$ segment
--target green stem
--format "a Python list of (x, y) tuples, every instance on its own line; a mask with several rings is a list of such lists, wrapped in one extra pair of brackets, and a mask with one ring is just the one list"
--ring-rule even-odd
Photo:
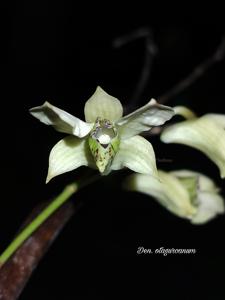
[(69, 184), (64, 189), (42, 212), (21, 231), (18, 235), (10, 244), (1, 255), (0, 258), (0, 267), (10, 258), (23, 243), (26, 239), (28, 239), (37, 228), (45, 221), (61, 206), (76, 192), (81, 188), (91, 183), (96, 180), (100, 176), (94, 176), (82, 182)]

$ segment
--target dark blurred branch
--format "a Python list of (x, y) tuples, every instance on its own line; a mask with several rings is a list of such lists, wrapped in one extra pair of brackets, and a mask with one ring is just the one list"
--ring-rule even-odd
[[(18, 298), (29, 278), (43, 256), (64, 226), (74, 213), (74, 208), (72, 202), (66, 202), (70, 197), (80, 189), (86, 187), (102, 177), (94, 171), (91, 170), (79, 177), (80, 179), (67, 185), (53, 200), (48, 203), (37, 207), (30, 215), (22, 227), (17, 235), (1, 255), (0, 278), (0, 299), (9, 300), (14, 300)], [(82, 204), (81, 201), (76, 207), (76, 211)]]
[(141, 28), (129, 34), (116, 38), (113, 42), (113, 47), (118, 48), (122, 47), (123, 46), (140, 38), (144, 38), (145, 40), (145, 54), (144, 61), (140, 77), (136, 86), (133, 93), (129, 106), (130, 109), (136, 107), (140, 98), (140, 97), (144, 90), (149, 79), (152, 68), (152, 66), (153, 60), (157, 52), (157, 48), (154, 42), (152, 32), (150, 29), (146, 28)]
[(158, 98), (158, 102), (162, 104), (166, 103), (170, 99), (186, 89), (192, 84), (198, 80), (206, 71), (216, 63), (217, 63), (223, 60), (225, 56), (225, 37), (223, 37), (221, 42), (212, 56), (207, 59), (196, 67), (186, 78), (182, 80), (167, 92), (163, 95)]
[[(9, 260), (0, 269), (0, 300), (17, 300), (27, 282), (41, 259), (49, 248), (57, 236), (64, 227), (75, 211), (72, 203), (68, 202), (61, 207), (44, 223), (40, 226), (38, 230), (33, 233), (31, 237), (26, 240), (23, 244)], [(37, 207), (31, 214), (26, 222), (27, 225), (40, 211), (40, 207)]]

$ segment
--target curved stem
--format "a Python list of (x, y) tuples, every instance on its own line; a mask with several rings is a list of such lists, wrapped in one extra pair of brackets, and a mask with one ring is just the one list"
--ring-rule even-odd
[(129, 110), (132, 106), (132, 108), (136, 108), (136, 106), (140, 100), (140, 96), (141, 96), (148, 82), (152, 69), (152, 65), (155, 57), (157, 53), (157, 47), (155, 43), (153, 38), (153, 34), (151, 28), (143, 27), (142, 27), (123, 36), (117, 37), (113, 42), (113, 47), (118, 48), (119, 48), (129, 43), (141, 38), (144, 38), (145, 42), (145, 54), (143, 62), (143, 66), (141, 71), (140, 78), (137, 83), (134, 90), (129, 106)]
[(216, 63), (220, 62), (224, 60), (225, 54), (225, 36), (223, 36), (221, 42), (212, 56), (211, 56), (201, 63), (196, 67), (194, 69), (187, 77), (183, 79), (179, 82), (167, 92), (158, 98), (158, 102), (161, 104), (164, 104), (173, 97), (182, 92), (198, 80), (201, 76), (205, 74), (206, 71)]
[(43, 210), (36, 218), (27, 225), (9, 245), (1, 255), (0, 258), (0, 267), (10, 258), (23, 243), (26, 239), (30, 237), (35, 230), (44, 222), (61, 206), (76, 192), (81, 188), (91, 183), (96, 180), (100, 176), (98, 175), (85, 180), (86, 181), (74, 183), (67, 185), (61, 193), (45, 208)]

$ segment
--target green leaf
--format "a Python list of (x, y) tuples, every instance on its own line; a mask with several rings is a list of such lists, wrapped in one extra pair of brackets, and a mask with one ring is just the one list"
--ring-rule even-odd
[(29, 110), (32, 116), (33, 116), (38, 119), (43, 123), (47, 125), (51, 125), (58, 131), (74, 135), (81, 138), (85, 136), (89, 133), (93, 126), (93, 124), (89, 124), (62, 110), (52, 105), (48, 102), (46, 102), (42, 105), (37, 107), (32, 108)]
[(216, 118), (216, 115), (206, 115), (202, 117), (194, 120), (190, 120), (178, 123), (171, 126), (164, 130), (161, 136), (161, 140), (166, 143), (177, 143), (187, 145), (191, 147), (195, 148), (201, 151), (206, 155), (217, 165), (220, 170), (221, 177), (224, 178), (225, 176), (225, 131), (222, 122), (223, 118), (220, 117)]
[(47, 178), (46, 183), (50, 181), (54, 177), (59, 175), (76, 169), (81, 166), (88, 166), (92, 168), (96, 168), (93, 158), (89, 149), (88, 143), (88, 139), (81, 139), (71, 136), (69, 136), (59, 141), (59, 142), (55, 145), (51, 151), (49, 158), (49, 166)]
[(120, 143), (119, 149), (112, 163), (111, 170), (118, 170), (126, 167), (136, 172), (145, 174), (149, 174), (157, 178), (158, 178), (154, 151), (151, 144), (144, 138), (140, 136), (135, 136), (125, 140), (121, 140)]
[(126, 139), (133, 136), (137, 135), (142, 132), (150, 130), (154, 126), (159, 126), (163, 124), (174, 116), (174, 110), (170, 107), (158, 104), (153, 98), (149, 103), (130, 114), (120, 119), (117, 123), (119, 132), (122, 139)]
[(86, 103), (84, 109), (85, 116), (85, 120), (88, 122), (95, 122), (98, 117), (109, 120), (110, 121), (115, 121), (122, 117), (123, 111), (122, 105), (118, 99), (106, 93), (102, 88), (98, 86), (95, 92), (89, 99)]

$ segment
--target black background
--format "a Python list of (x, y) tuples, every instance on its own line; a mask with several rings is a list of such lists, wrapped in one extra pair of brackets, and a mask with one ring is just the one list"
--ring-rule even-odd
[[(63, 135), (40, 123), (29, 115), (28, 108), (42, 104), (46, 100), (83, 119), (83, 106), (98, 84), (109, 93), (120, 99), (124, 106), (128, 105), (141, 71), (144, 60), (144, 42), (140, 39), (118, 49), (112, 48), (112, 41), (117, 37), (143, 27), (152, 29), (155, 41), (158, 47), (158, 54), (154, 61), (150, 80), (139, 101), (139, 105), (144, 105), (152, 96), (156, 99), (189, 73), (198, 64), (211, 55), (220, 42), (225, 30), (219, 14), (211, 18), (200, 18), (198, 13), (187, 16), (183, 16), (172, 25), (162, 23), (162, 17), (159, 12), (155, 15), (157, 22), (152, 21), (153, 13), (146, 14), (145, 9), (121, 12), (119, 7), (87, 7), (77, 9), (77, 5), (45, 2), (21, 2), (11, 8), (9, 13), (11, 29), (7, 36), (7, 54), (2, 64), (7, 67), (4, 74), (2, 121), (3, 141), (2, 174), (4, 174), (0, 207), (0, 221), (1, 251), (5, 248), (21, 223), (34, 206), (60, 192), (64, 185), (78, 176), (79, 170), (58, 177), (45, 186), (49, 151)], [(153, 290), (158, 293), (156, 299), (172, 298), (187, 299), (224, 299), (224, 224), (224, 215), (203, 226), (194, 226), (172, 215), (150, 198), (136, 193), (127, 193), (121, 190), (121, 183), (127, 172), (119, 172), (93, 185), (74, 196), (72, 201), (84, 202), (83, 206), (65, 228), (38, 267), (20, 298), (23, 299), (107, 299), (111, 296), (127, 298), (130, 292), (137, 297), (153, 298)], [(169, 105), (186, 104), (196, 111), (199, 115), (209, 112), (225, 113), (224, 107), (225, 95), (224, 86), (225, 62), (216, 65), (189, 88), (170, 100)], [(181, 168), (188, 168), (208, 174), (221, 186), (224, 196), (224, 182), (220, 179), (217, 167), (201, 153), (184, 146), (162, 144), (155, 136), (151, 141), (155, 150), (159, 168), (167, 170)], [(139, 246), (154, 249), (162, 247), (167, 248), (195, 248), (198, 254), (178, 256), (147, 255), (137, 256), (136, 251)], [(173, 160), (173, 164), (159, 161), (164, 158)], [(190, 21), (186, 24), (180, 21), (184, 18)]]

